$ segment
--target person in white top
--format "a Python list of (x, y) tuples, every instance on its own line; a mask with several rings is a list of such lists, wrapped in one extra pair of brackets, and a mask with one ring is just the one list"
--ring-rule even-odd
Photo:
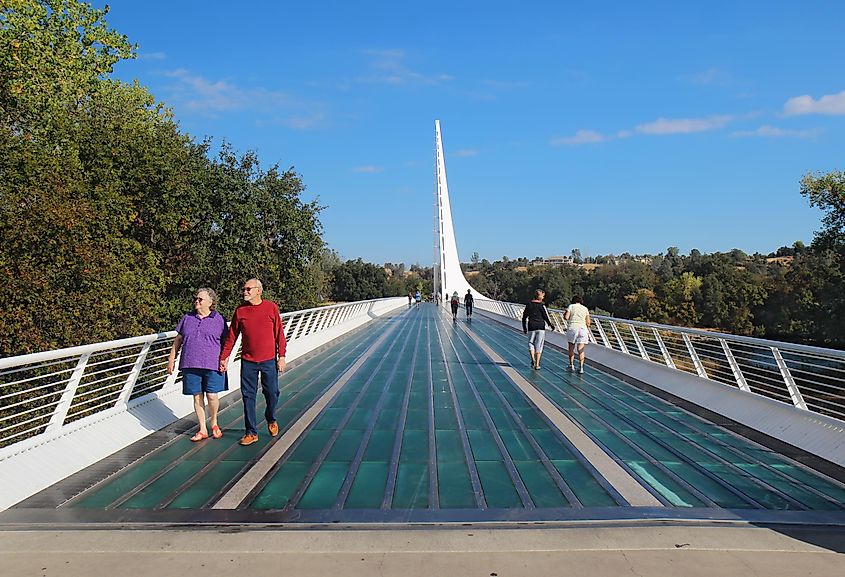
[(580, 366), (579, 373), (584, 374), (585, 356), (585, 346), (589, 341), (589, 328), (591, 324), (591, 319), (588, 309), (582, 303), (582, 296), (576, 295), (572, 298), (572, 302), (567, 308), (564, 314), (564, 318), (567, 322), (568, 329), (566, 334), (568, 343), (569, 371), (575, 371), (574, 363), (575, 349), (577, 344)]

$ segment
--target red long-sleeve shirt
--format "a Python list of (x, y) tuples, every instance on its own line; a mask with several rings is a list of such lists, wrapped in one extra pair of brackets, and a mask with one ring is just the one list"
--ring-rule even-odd
[(251, 362), (262, 362), (280, 357), (284, 357), (286, 353), (286, 341), (283, 325), (277, 305), (270, 300), (262, 300), (260, 304), (254, 305), (247, 302), (243, 303), (236, 308), (229, 329), (227, 339), (220, 356), (221, 360), (227, 359), (231, 353), (238, 335), (242, 335), (241, 358)]

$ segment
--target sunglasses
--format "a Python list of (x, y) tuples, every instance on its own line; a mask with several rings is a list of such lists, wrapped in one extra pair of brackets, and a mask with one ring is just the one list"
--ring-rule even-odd
[(252, 290), (256, 290), (259, 288), (257, 287), (243, 287), (243, 292), (251, 292)]

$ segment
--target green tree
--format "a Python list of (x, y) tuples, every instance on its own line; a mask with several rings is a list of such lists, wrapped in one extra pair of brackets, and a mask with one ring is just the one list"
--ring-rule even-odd
[(360, 258), (354, 260), (349, 260), (335, 268), (333, 273), (332, 294), (335, 301), (354, 301), (378, 298), (386, 296), (388, 288), (387, 276), (383, 267), (365, 262)]
[(695, 300), (702, 286), (702, 280), (691, 272), (687, 271), (667, 282), (664, 287), (666, 299), (666, 310), (673, 323), (683, 326), (698, 326), (700, 315), (695, 306)]
[(813, 244), (818, 248), (840, 250), (845, 246), (845, 171), (833, 171), (828, 173), (806, 174), (800, 182), (800, 193), (809, 199), (810, 205), (821, 209), (824, 213), (821, 230), (817, 232)]
[(8, 281), (0, 284), (0, 314), (8, 325), (0, 339), (0, 356), (111, 339), (171, 328), (180, 314), (190, 307), (189, 295), (198, 285), (218, 288), (227, 311), (240, 301), (240, 283), (248, 276), (258, 276), (286, 310), (316, 304), (320, 293), (317, 267), (323, 247), (318, 205), (300, 200), (304, 185), (294, 170), (262, 169), (255, 154), (236, 155), (225, 143), (218, 159), (208, 159), (209, 142), (197, 143), (180, 132), (169, 111), (140, 86), (118, 82), (108, 77), (114, 63), (133, 54), (127, 38), (107, 28), (105, 12), (75, 1), (6, 1), (0, 11), (0, 176), (0, 270)]

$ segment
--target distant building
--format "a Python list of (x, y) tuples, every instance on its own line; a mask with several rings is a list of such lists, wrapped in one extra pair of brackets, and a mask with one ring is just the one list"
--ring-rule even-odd
[(533, 260), (531, 263), (532, 266), (554, 266), (573, 265), (575, 260), (570, 256), (552, 256)]

